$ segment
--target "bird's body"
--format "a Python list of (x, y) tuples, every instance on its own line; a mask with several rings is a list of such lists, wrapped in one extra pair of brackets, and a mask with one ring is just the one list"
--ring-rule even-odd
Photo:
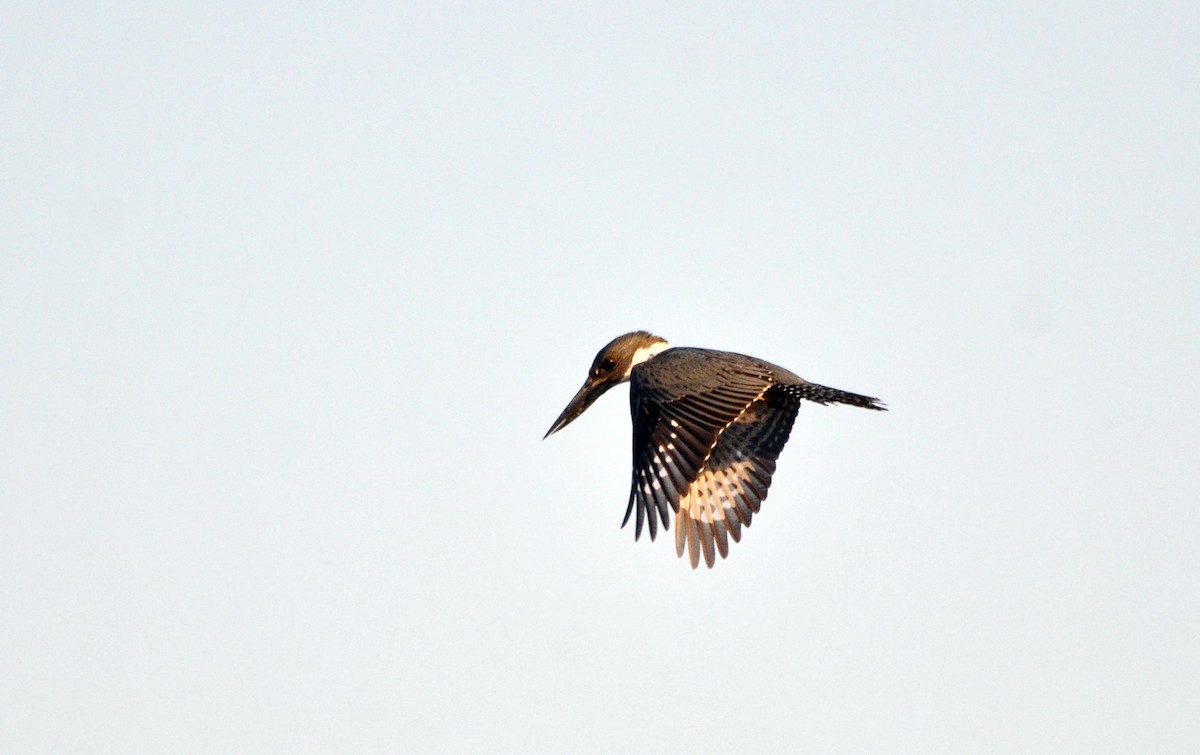
[(849, 404), (882, 411), (879, 400), (811, 383), (785, 369), (762, 360), (735, 353), (695, 348), (669, 348), (665, 340), (641, 331), (620, 336), (598, 353), (586, 382), (549, 431), (547, 437), (576, 418), (607, 389), (628, 379), (633, 425), (633, 469), (631, 491), (623, 525), (636, 512), (635, 538), (639, 537), (645, 522), (654, 540), (658, 520), (669, 529), (671, 512), (676, 513), (676, 551), (681, 557), (686, 547), (694, 569), (702, 556), (711, 569), (717, 554), (727, 557), (729, 538), (738, 541), (767, 494), (777, 459), (790, 434), (801, 400)]

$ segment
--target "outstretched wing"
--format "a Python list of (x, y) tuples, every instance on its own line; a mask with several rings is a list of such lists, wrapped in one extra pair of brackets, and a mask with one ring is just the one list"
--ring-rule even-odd
[(724, 559), (728, 554), (728, 539), (740, 541), (742, 526), (748, 526), (766, 498), (779, 455), (788, 439), (800, 405), (800, 399), (774, 385), (720, 434), (707, 462), (684, 492), (677, 507), (675, 536), (677, 555), (682, 556), (686, 546), (692, 566), (696, 569), (701, 553), (709, 569), (713, 566), (717, 552)]
[(624, 525), (636, 510), (635, 538), (647, 519), (652, 540), (656, 536), (658, 520), (668, 529), (671, 511), (678, 511), (677, 546), (692, 542), (691, 554), (694, 567), (702, 550), (710, 567), (716, 558), (714, 548), (726, 556), (728, 536), (740, 539), (740, 529), (759, 508), (774, 470), (775, 461), (790, 431), (799, 400), (775, 389), (776, 368), (759, 360), (708, 350), (674, 349), (634, 370), (630, 394), (633, 425), (633, 476)]
[(724, 386), (709, 391), (666, 398), (634, 385), (631, 390), (631, 410), (633, 417), (633, 474), (630, 497), (623, 526), (636, 509), (635, 537), (640, 537), (644, 519), (648, 521), (651, 540), (656, 536), (656, 512), (664, 527), (669, 528), (669, 512), (677, 509), (681, 498), (705, 465), (722, 432), (769, 386), (747, 380), (740, 385)]

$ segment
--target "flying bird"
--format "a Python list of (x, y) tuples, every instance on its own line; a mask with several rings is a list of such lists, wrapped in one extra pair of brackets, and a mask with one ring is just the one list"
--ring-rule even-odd
[(642, 330), (616, 337), (597, 353), (583, 385), (543, 437), (548, 437), (573, 421), (610, 388), (627, 381), (631, 383), (630, 398), (633, 432), (633, 465), (631, 490), (622, 528), (636, 510), (635, 541), (647, 523), (651, 540), (657, 535), (657, 517), (668, 530), (672, 511), (676, 517), (675, 542), (678, 557), (687, 549), (693, 570), (702, 556), (710, 569), (717, 555), (727, 558), (729, 538), (738, 542), (767, 495), (778, 456), (787, 442), (802, 399), (822, 404), (840, 403), (876, 410), (887, 410), (878, 399), (812, 383), (770, 362), (735, 353), (698, 348), (670, 347), (666, 340)]

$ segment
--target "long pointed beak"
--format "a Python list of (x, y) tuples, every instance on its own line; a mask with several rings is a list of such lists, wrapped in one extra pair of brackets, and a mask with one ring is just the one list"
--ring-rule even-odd
[(570, 423), (579, 416), (614, 384), (610, 382), (603, 382), (589, 378), (579, 390), (549, 429), (543, 439), (547, 438)]

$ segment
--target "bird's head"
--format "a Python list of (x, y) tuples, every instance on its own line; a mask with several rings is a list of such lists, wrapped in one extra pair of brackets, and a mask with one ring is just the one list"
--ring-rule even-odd
[(601, 349), (596, 356), (583, 385), (550, 428), (544, 437), (551, 435), (567, 425), (579, 416), (604, 393), (614, 386), (629, 380), (633, 367), (649, 359), (668, 348), (668, 341), (644, 331), (636, 331), (618, 337)]

